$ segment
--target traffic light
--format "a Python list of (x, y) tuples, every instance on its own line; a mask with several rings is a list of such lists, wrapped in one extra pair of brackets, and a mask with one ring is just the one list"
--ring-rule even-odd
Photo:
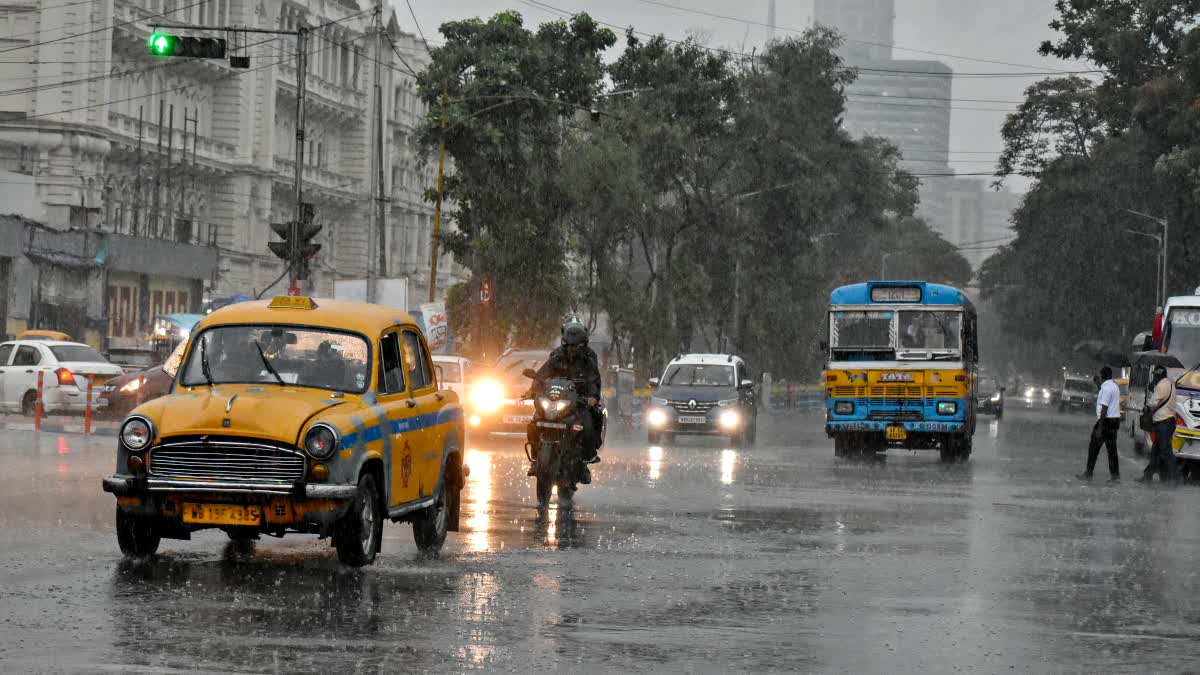
[(292, 221), (284, 223), (271, 223), (271, 229), (281, 237), (282, 241), (267, 242), (271, 252), (281, 259), (289, 263), (292, 278), (305, 281), (309, 275), (309, 263), (321, 248), (320, 244), (310, 242), (322, 229), (321, 225), (313, 223), (313, 210), (311, 204), (304, 204), (300, 222)]
[(226, 40), (219, 38), (179, 36), (155, 32), (150, 36), (147, 43), (149, 51), (153, 56), (222, 59), (226, 56)]

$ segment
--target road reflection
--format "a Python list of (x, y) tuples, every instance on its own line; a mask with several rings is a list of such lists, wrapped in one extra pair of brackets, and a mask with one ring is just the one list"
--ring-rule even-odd
[(734, 474), (738, 459), (738, 454), (735, 450), (729, 449), (725, 449), (721, 451), (720, 460), (720, 470), (721, 474), (720, 479), (722, 484), (728, 485), (734, 483)]
[(653, 446), (648, 449), (648, 480), (652, 483), (660, 479), (661, 469), (664, 453), (663, 447)]
[(470, 469), (467, 485), (468, 489), (467, 518), (465, 522), (468, 531), (463, 538), (465, 549), (470, 552), (484, 552), (490, 550), (490, 504), (493, 491), (492, 452), (470, 449), (465, 452), (464, 460)]

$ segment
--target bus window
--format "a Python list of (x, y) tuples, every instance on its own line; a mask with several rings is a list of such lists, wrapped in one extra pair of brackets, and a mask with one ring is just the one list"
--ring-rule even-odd
[(903, 349), (932, 350), (959, 350), (961, 346), (960, 336), (961, 313), (949, 311), (900, 311), (899, 316), (899, 346)]

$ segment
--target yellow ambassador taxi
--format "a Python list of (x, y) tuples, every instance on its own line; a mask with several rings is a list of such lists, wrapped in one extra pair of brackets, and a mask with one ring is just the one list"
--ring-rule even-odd
[(123, 422), (118, 435), (116, 473), (103, 481), (103, 488), (117, 497), (116, 530), (121, 551), (130, 557), (154, 554), (162, 538), (188, 539), (197, 529), (220, 528), (236, 541), (296, 531), (330, 537), (343, 563), (358, 566), (372, 563), (379, 551), (384, 519), (411, 522), (417, 547), (424, 552), (438, 552), (449, 530), (458, 530), (460, 494), (468, 470), (462, 462), (463, 414), (455, 392), (440, 391), (425, 340), (413, 319), (400, 311), (376, 305), (281, 295), (273, 300), (237, 303), (211, 313), (195, 327), (170, 394), (138, 406)]

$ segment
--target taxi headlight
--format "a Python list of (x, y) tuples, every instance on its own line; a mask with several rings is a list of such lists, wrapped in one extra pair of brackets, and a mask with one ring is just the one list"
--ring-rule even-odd
[(958, 406), (956, 401), (939, 401), (937, 404), (937, 414), (942, 415), (953, 415), (957, 413)]
[(120, 438), (125, 447), (131, 450), (139, 451), (144, 449), (150, 444), (154, 437), (154, 428), (149, 419), (141, 416), (135, 416), (129, 418), (122, 426), (120, 433)]
[(834, 410), (835, 414), (844, 415), (854, 414), (855, 406), (852, 401), (836, 401), (834, 405)]
[(314, 459), (323, 460), (331, 457), (338, 447), (338, 434), (332, 427), (324, 423), (319, 423), (312, 426), (305, 435), (303, 444), (305, 452)]
[(741, 422), (741, 417), (737, 411), (729, 410), (721, 413), (719, 420), (720, 426), (725, 429), (733, 429), (739, 426)]
[(488, 380), (479, 382), (472, 390), (470, 400), (473, 407), (484, 412), (490, 412), (496, 410), (503, 404), (504, 394), (503, 387), (497, 382)]

